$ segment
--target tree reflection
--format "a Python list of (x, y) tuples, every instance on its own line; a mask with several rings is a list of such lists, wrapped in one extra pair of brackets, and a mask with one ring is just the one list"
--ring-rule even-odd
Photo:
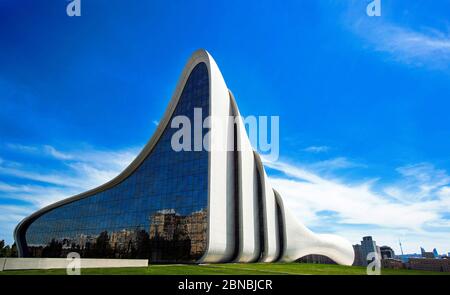
[(82, 258), (117, 258), (140, 259), (148, 259), (153, 263), (180, 262), (193, 262), (199, 259), (204, 252), (206, 245), (206, 210), (201, 210), (185, 216), (176, 213), (174, 209), (156, 211), (151, 217), (148, 231), (140, 227), (109, 232), (105, 230), (95, 236), (87, 234), (80, 234), (74, 238), (52, 239), (47, 245), (29, 245), (29, 253), (34, 257), (66, 257), (69, 252), (78, 252)]

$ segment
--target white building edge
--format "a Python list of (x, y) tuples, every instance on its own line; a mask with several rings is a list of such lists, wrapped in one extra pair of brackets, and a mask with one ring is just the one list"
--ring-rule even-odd
[[(210, 128), (209, 174), (207, 248), (199, 263), (236, 262), (272, 262), (279, 261), (290, 262), (310, 254), (317, 254), (327, 256), (338, 264), (351, 265), (354, 259), (353, 247), (348, 241), (338, 236), (325, 234), (315, 234), (295, 219), (284, 205), (281, 197), (272, 187), (259, 156), (251, 147), (243, 122), (239, 120), (237, 124), (219, 124), (213, 118)], [(233, 119), (233, 116), (240, 116), (235, 99), (228, 89), (217, 65), (209, 53), (204, 50), (198, 50), (192, 55), (184, 69), (168, 107), (155, 133), (136, 159), (119, 175), (109, 182), (94, 189), (50, 205), (34, 213), (19, 223), (14, 233), (20, 256), (24, 253), (22, 246), (27, 227), (40, 216), (53, 209), (113, 187), (131, 175), (151, 152), (165, 129), (169, 127), (170, 120), (191, 72), (198, 63), (204, 63), (208, 68), (210, 93), (209, 101), (211, 118), (217, 117)], [(214, 148), (215, 143), (235, 144), (237, 151), (226, 151)]]

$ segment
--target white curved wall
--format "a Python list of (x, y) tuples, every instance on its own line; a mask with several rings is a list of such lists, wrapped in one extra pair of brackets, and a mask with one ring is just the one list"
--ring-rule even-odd
[(278, 256), (279, 250), (278, 222), (275, 202), (275, 198), (273, 190), (268, 181), (268, 177), (264, 171), (265, 192), (264, 192), (266, 216), (266, 248), (263, 256), (261, 259), (262, 262), (272, 262), (276, 260)]
[[(277, 196), (282, 215), (283, 224), (278, 225), (277, 204), (276, 197), (258, 154), (254, 152), (247, 136), (244, 124), (241, 120), (237, 120), (237, 130), (238, 166), (234, 165), (232, 152), (227, 152), (220, 148), (233, 143), (233, 127), (228, 120), (212, 120), (211, 129), (210, 176), (209, 223), (209, 246), (203, 262), (220, 262), (228, 261), (236, 254), (235, 261), (242, 262), (252, 262), (258, 260), (262, 262), (272, 262), (277, 260), (282, 253), (281, 261), (294, 261), (306, 255), (313, 254), (325, 255), (340, 264), (352, 265), (354, 257), (353, 247), (349, 242), (338, 236), (322, 234), (315, 234), (297, 221), (282, 203), (281, 196)], [(223, 118), (229, 115), (240, 116), (238, 108), (233, 96), (228, 90), (219, 69), (210, 55), (203, 51), (206, 56), (207, 64), (210, 71), (211, 88), (210, 111), (212, 117)], [(261, 190), (263, 212), (259, 212), (258, 195), (258, 189)], [(239, 206), (239, 219), (235, 218), (233, 209), (237, 199)], [(264, 225), (264, 234), (260, 238), (258, 229)], [(239, 223), (238, 228), (240, 233), (234, 233), (236, 219)], [(261, 180), (261, 188), (257, 187), (257, 177), (259, 173)], [(237, 254), (233, 252), (236, 241), (239, 242)], [(235, 179), (234, 171), (238, 172), (238, 183), (234, 183)], [(279, 234), (279, 225), (283, 230), (283, 235)], [(234, 184), (238, 186), (236, 197)], [(263, 250), (259, 247), (263, 238)], [(264, 222), (259, 224), (260, 216)], [(235, 234), (239, 237), (237, 241), (234, 238)], [(279, 237), (283, 237), (282, 244)]]
[(277, 260), (280, 260), (282, 256), (285, 252), (286, 246), (286, 237), (285, 214), (284, 203), (279, 193), (275, 190), (273, 190), (273, 191), (275, 198), (275, 202), (277, 207), (277, 211), (278, 233), (278, 256)]
[(347, 265), (352, 265), (354, 258), (354, 251), (351, 243), (339, 236), (326, 234), (316, 234), (297, 221), (286, 206), (284, 209), (285, 227), (285, 251), (281, 259), (282, 261), (291, 262), (296, 260), (304, 256), (312, 254), (317, 254), (327, 256), (338, 264)]
[(247, 136), (244, 123), (242, 120), (232, 93), (230, 91), (230, 99), (233, 109), (234, 115), (238, 117), (235, 120), (237, 128), (237, 140), (236, 144), (239, 161), (238, 162), (238, 190), (239, 210), (239, 218), (240, 222), (239, 229), (239, 251), (235, 261), (240, 262), (254, 262), (260, 257), (259, 236), (258, 196), (257, 177), (257, 173), (253, 149)]
[(207, 250), (202, 260), (204, 262), (224, 262), (232, 258), (234, 248), (234, 186), (233, 161), (226, 149), (232, 137), (232, 125), (228, 123), (230, 112), (230, 101), (227, 87), (221, 73), (212, 57), (205, 50), (201, 50), (194, 53), (194, 58), (201, 62), (205, 62), (208, 68), (210, 77), (210, 119), (209, 145), (210, 150), (209, 157), (209, 204), (208, 213), (209, 217), (208, 232), (208, 243)]
[(275, 203), (275, 197), (267, 175), (262, 164), (261, 160), (259, 155), (255, 152), (254, 154), (257, 168), (261, 179), (261, 183), (263, 206), (263, 212), (259, 212), (264, 215), (264, 249), (262, 253), (262, 257), (260, 259), (261, 262), (272, 262), (276, 260), (278, 256), (279, 251), (278, 230), (278, 225), (276, 208)]

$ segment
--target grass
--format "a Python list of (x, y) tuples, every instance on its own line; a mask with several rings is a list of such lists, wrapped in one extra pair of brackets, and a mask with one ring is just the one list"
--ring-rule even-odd
[[(80, 274), (87, 275), (365, 275), (367, 270), (363, 267), (347, 266), (320, 264), (292, 263), (269, 263), (237, 264), (233, 263), (231, 264), (184, 265), (150, 265), (149, 267), (129, 268), (108, 268), (82, 269)], [(50, 270), (31, 270), (9, 271), (0, 272), (0, 275), (66, 275), (66, 269), (52, 269)], [(385, 275), (450, 275), (450, 273), (431, 272), (427, 271), (382, 269), (380, 274)]]

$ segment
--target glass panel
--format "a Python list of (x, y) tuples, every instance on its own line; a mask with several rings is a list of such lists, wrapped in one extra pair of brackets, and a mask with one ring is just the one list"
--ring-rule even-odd
[[(205, 253), (207, 233), (208, 170), (208, 151), (176, 152), (171, 148), (171, 136), (178, 130), (170, 128), (170, 124), (164, 132), (151, 153), (132, 175), (113, 188), (57, 208), (37, 218), (26, 231), (26, 240), (30, 257), (65, 257), (68, 252), (76, 251), (80, 253), (81, 257), (148, 258), (153, 262), (195, 262)], [(194, 108), (201, 108), (203, 117), (209, 116), (209, 81), (207, 68), (204, 63), (200, 63), (191, 72), (173, 116), (182, 115), (187, 116), (193, 122)], [(208, 130), (202, 130), (204, 135)]]

